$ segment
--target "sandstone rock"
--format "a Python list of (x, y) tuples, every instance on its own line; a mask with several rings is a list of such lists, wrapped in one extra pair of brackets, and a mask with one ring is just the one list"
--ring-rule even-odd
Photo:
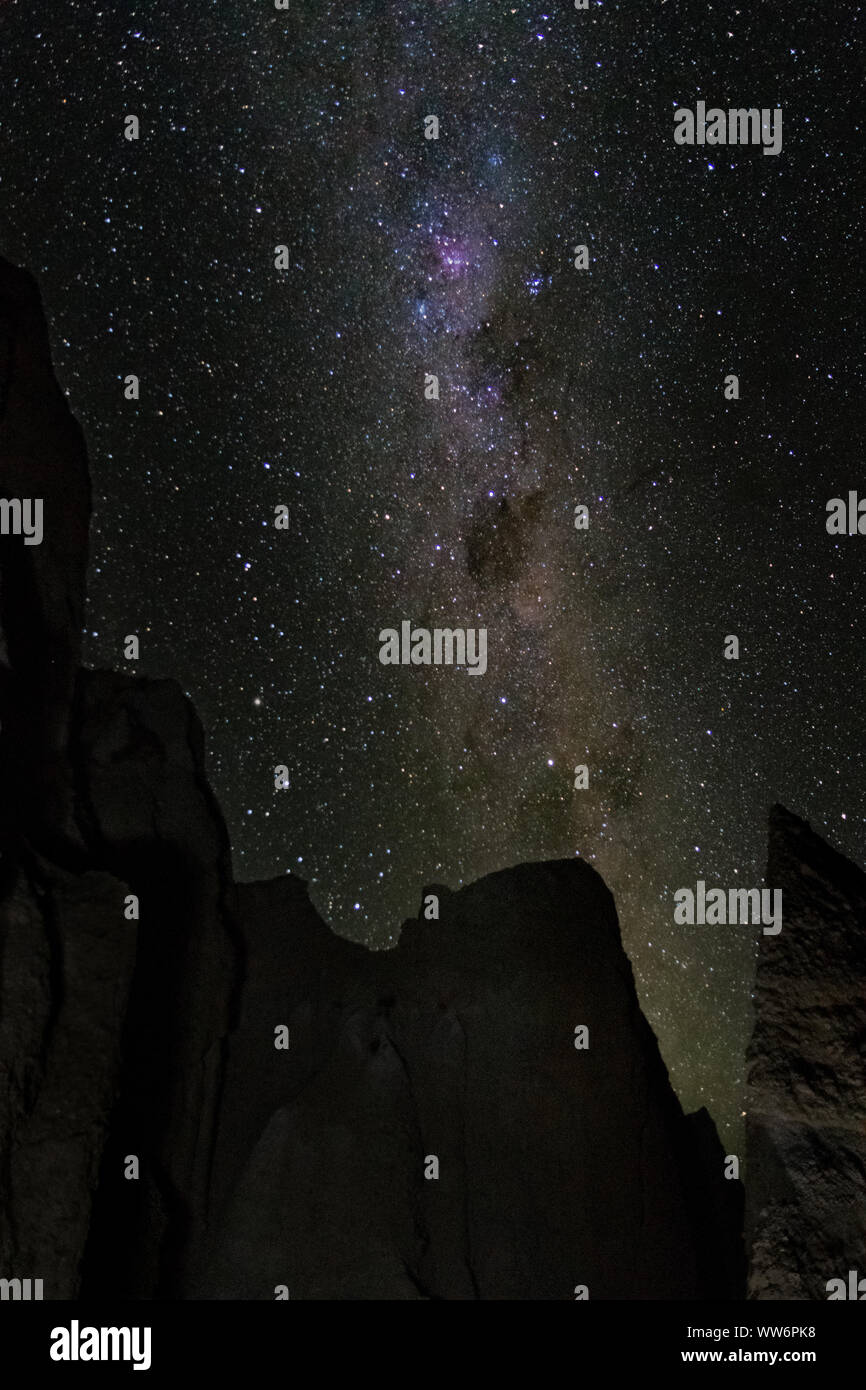
[[(46, 1298), (271, 1298), (280, 1284), (296, 1299), (573, 1299), (575, 1285), (588, 1285), (590, 1299), (726, 1298), (739, 1293), (737, 1190), (721, 1178), (720, 1145), (708, 1116), (685, 1120), (638, 1002), (609, 892), (593, 869), (579, 861), (519, 866), (455, 892), (439, 885), (440, 920), (408, 922), (394, 951), (374, 954), (334, 936), (315, 912), (299, 879), (234, 886), (225, 824), (205, 778), (202, 732), (192, 707), (173, 682), (78, 670), (90, 499), (84, 443), (53, 375), (39, 295), (29, 277), (0, 261), (0, 496), (43, 498), (46, 529), (41, 547), (9, 535), (0, 545), (0, 1277), (43, 1278)], [(847, 1096), (847, 1073), (821, 1080), (826, 1098)], [(273, 1047), (279, 1024), (290, 1027), (288, 1051)], [(576, 1026), (589, 1028), (589, 1049), (574, 1048)], [(137, 922), (123, 915), (130, 894), (140, 902)], [(123, 1176), (130, 1155), (140, 1163), (137, 1182)]]
[[(73, 729), (77, 821), (92, 863), (122, 877), (139, 900), (139, 944), (124, 1029), (121, 1089), (105, 1154), (105, 1179), (94, 1210), (85, 1286), (90, 1293), (110, 1290), (133, 1298), (182, 1293), (187, 1257), (205, 1231), (217, 1106), (222, 1084), (225, 1040), (232, 1022), (232, 1001), (238, 975), (233, 936), (231, 863), (226, 827), (204, 776), (203, 733), (191, 705), (175, 683), (100, 672), (79, 673)], [(139, 1155), (143, 1175), (138, 1183), (119, 1183), (117, 1176), (126, 1153)]]
[[(0, 943), (3, 952), (0, 1126), (0, 1277), (9, 1261), (35, 1261), (49, 1297), (71, 1297), (77, 1291), (141, 1297), (182, 1292), (185, 1267), (206, 1224), (212, 1145), (237, 972), (231, 922), (233, 886), (226, 828), (204, 776), (203, 738), (192, 708), (174, 684), (79, 670), (91, 490), (83, 438), (53, 375), (46, 327), (36, 286), (28, 275), (0, 260), (0, 496), (43, 500), (43, 543), (28, 547), (21, 536), (0, 537)], [(125, 1155), (137, 1154), (143, 1175), (137, 1183), (123, 1180)], [(140, 898), (140, 921), (123, 916), (128, 892)]]
[(0, 258), (0, 497), (43, 499), (44, 535), (41, 545), (26, 546), (21, 536), (0, 536), (0, 784), (6, 792), (0, 800), (0, 827), (42, 835), (60, 835), (66, 828), (71, 781), (66, 754), (70, 705), (82, 634), (90, 513), (90, 483), (83, 436), (54, 377), (46, 327), (38, 291), (32, 277)]
[(851, 1268), (866, 1276), (866, 875), (824, 842), (804, 822), (777, 805), (770, 819), (768, 885), (783, 892), (783, 927), (778, 936), (761, 936), (755, 990), (755, 1027), (748, 1050), (747, 1129), (747, 1227), (751, 1252), (749, 1296), (764, 1299), (827, 1299), (827, 1280), (846, 1277)]
[[(240, 1030), (232, 1039), (224, 1115), (242, 1111), (241, 1087), (254, 1087), (245, 1163), (241, 1161), (238, 1122), (216, 1162), (240, 1174), (219, 1224), (222, 1234), (201, 1287), (211, 1297), (273, 1298), (275, 1285), (285, 1284), (294, 1299), (571, 1299), (581, 1283), (593, 1299), (681, 1299), (737, 1295), (737, 1230), (707, 1218), (707, 1188), (715, 1188), (720, 1212), (728, 1199), (719, 1161), (715, 1175), (697, 1171), (698, 1152), (638, 1003), (610, 892), (585, 862), (565, 861), (503, 870), (441, 900), (441, 920), (408, 922), (394, 951), (370, 954), (332, 938), (289, 878), (239, 893), (248, 968)], [(290, 1052), (273, 1049), (273, 1025), (290, 1024)], [(576, 1050), (573, 1032), (581, 1023), (589, 1028), (589, 1049)], [(425, 1178), (425, 1159), (438, 1158), (439, 1179)]]
[(105, 873), (68, 874), (33, 855), (25, 857), (0, 905), (0, 1269), (5, 1277), (42, 1278), (46, 1300), (77, 1297), (91, 1207), (119, 1081), (121, 1058), (120, 1042), (136, 950), (136, 926), (121, 919), (125, 884)]

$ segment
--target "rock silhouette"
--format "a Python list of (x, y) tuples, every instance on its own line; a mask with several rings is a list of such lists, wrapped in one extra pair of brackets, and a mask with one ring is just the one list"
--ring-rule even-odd
[[(0, 539), (0, 1276), (44, 1278), (46, 1298), (271, 1298), (285, 1285), (293, 1299), (573, 1299), (579, 1285), (594, 1299), (731, 1299), (743, 1296), (742, 1188), (723, 1178), (724, 1154), (708, 1114), (684, 1116), (637, 998), (612, 899), (600, 876), (581, 860), (516, 865), (454, 892), (435, 884), (439, 918), (408, 920), (393, 951), (373, 953), (334, 935), (315, 911), (299, 878), (236, 885), (225, 824), (205, 778), (203, 730), (176, 683), (79, 668), (90, 497), (84, 442), (53, 376), (44, 317), (31, 278), (0, 262), (0, 482), (7, 495), (45, 499), (45, 542), (27, 548), (16, 535)], [(748, 1112), (752, 1297), (825, 1297), (824, 1281), (863, 1260), (862, 1103), (864, 876), (780, 809), (771, 819), (770, 883), (785, 890), (784, 932), (761, 940)], [(278, 1027), (288, 1028), (288, 1048), (274, 1047)], [(588, 1047), (575, 1047), (576, 1028), (588, 1028)], [(133, 1155), (141, 1175), (124, 1176)]]
[(755, 1026), (747, 1054), (747, 1216), (751, 1250), (749, 1295), (761, 1299), (826, 1300), (828, 1280), (847, 1277), (850, 1269), (866, 1275), (866, 875), (817, 836), (804, 821), (777, 805), (770, 818), (768, 882), (783, 892), (783, 928), (777, 937), (761, 937), (755, 989)]
[[(441, 896), (439, 920), (408, 920), (393, 951), (371, 953), (335, 938), (315, 914), (300, 883), (287, 878), (239, 889), (239, 912), (247, 965), (240, 1024), (231, 1042), (216, 1172), (227, 1185), (218, 1236), (201, 1291), (215, 1297), (264, 1298), (282, 1284), (299, 1298), (557, 1299), (584, 1285), (593, 1299), (731, 1297), (737, 1287), (738, 1185), (724, 1182), (721, 1145), (707, 1163), (671, 1089), (654, 1037), (639, 1008), (630, 965), (622, 950), (613, 900), (597, 872), (580, 860), (521, 865)], [(290, 1029), (289, 1050), (274, 1048), (274, 1025)], [(588, 1048), (575, 1048), (575, 1028), (588, 1027)], [(438, 1159), (438, 1178), (424, 1176), (428, 1158)]]

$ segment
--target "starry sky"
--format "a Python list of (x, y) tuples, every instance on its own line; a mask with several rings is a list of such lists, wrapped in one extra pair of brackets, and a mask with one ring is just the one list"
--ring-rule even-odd
[[(206, 731), (210, 776), (230, 827), (236, 873), (243, 880), (297, 872), (334, 930), (380, 948), (391, 943), (431, 880), (456, 886), (517, 861), (583, 855), (613, 889), (642, 1001), (685, 1106), (707, 1105), (730, 1142), (737, 1136), (757, 928), (674, 926), (673, 892), (684, 885), (761, 886), (766, 862), (766, 811), (778, 799), (861, 863), (866, 800), (862, 745), (863, 538), (826, 534), (826, 500), (866, 484), (857, 429), (863, 344), (858, 343), (860, 80), (854, 47), (861, 6), (677, 0), (541, 4), (456, 0), (294, 0), (286, 12), (266, 0), (2, 1), (0, 21), (0, 251), (36, 274), (47, 306), (57, 373), (87, 434), (96, 494), (85, 662), (124, 670), (123, 636), (141, 635), (141, 674), (175, 677), (194, 700)], [(407, 619), (419, 626), (486, 627), (489, 668), (477, 679), (453, 668), (381, 666), (378, 633)], [(673, 112), (697, 103), (784, 108), (783, 149), (675, 146)], [(740, 661), (722, 659), (726, 634), (740, 637)], [(123, 378), (140, 376), (141, 400), (124, 400)], [(140, 117), (141, 139), (122, 138), (126, 114)], [(440, 400), (424, 399), (425, 373), (439, 376)], [(724, 400), (726, 374), (739, 375), (740, 400)], [(590, 270), (574, 269), (575, 245), (589, 246)], [(290, 788), (274, 790), (275, 765), (289, 766)], [(574, 791), (574, 766), (586, 763), (591, 785)], [(576, 505), (589, 506), (589, 530), (573, 528)], [(439, 116), (440, 139), (423, 138), (427, 115)], [(289, 506), (288, 530), (273, 527), (276, 505)], [(289, 246), (289, 269), (274, 268), (276, 246)]]

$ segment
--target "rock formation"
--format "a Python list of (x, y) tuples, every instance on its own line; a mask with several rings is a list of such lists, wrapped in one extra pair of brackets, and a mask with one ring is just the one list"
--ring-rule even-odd
[[(203, 738), (193, 710), (174, 684), (78, 670), (91, 500), (84, 441), (55, 380), (38, 292), (30, 277), (0, 260), (0, 496), (44, 499), (43, 544), (28, 547), (18, 535), (0, 537), (0, 1189), (0, 1277), (43, 1278), (46, 1298), (71, 1298), (83, 1290), (132, 1297), (179, 1293), (187, 1260), (204, 1223), (222, 1060), (238, 973), (231, 916), (229, 839), (204, 777)], [(126, 1158), (135, 1155), (141, 1166), (138, 1182), (124, 1179)], [(132, 895), (139, 899), (140, 918), (130, 916)]]
[(828, 1280), (847, 1277), (850, 1269), (866, 1276), (866, 875), (825, 843), (804, 822), (777, 805), (770, 819), (768, 884), (783, 892), (783, 929), (777, 936), (761, 936), (755, 990), (755, 1027), (748, 1051), (747, 1126), (747, 1217), (751, 1257), (749, 1295), (761, 1299), (826, 1300)]
[(0, 535), (0, 726), (0, 775), (3, 791), (0, 827), (44, 835), (58, 831), (68, 818), (71, 790), (67, 755), (70, 709), (82, 635), (91, 501), (89, 474), (83, 436), (54, 377), (46, 327), (38, 291), (32, 278), (0, 258), (0, 498), (43, 498), (46, 522), (41, 545), (25, 545), (20, 536)]
[[(491, 875), (457, 893), (427, 888), (439, 897), (440, 919), (407, 921), (395, 950), (372, 954), (334, 938), (313, 912), (299, 883), (288, 878), (240, 889), (239, 903), (248, 966), (239, 1030), (233, 1035), (217, 1165), (231, 1192), (203, 1291), (215, 1297), (271, 1298), (280, 1284), (295, 1298), (571, 1299), (583, 1284), (592, 1299), (666, 1299), (733, 1296), (737, 1287), (738, 1185), (724, 1182), (721, 1145), (704, 1167), (638, 1003), (610, 894), (595, 871), (580, 860), (528, 865)], [(289, 1025), (290, 1048), (274, 1049), (274, 1026)], [(588, 1048), (574, 1047), (578, 1026), (588, 1027)]]
[[(83, 443), (53, 376), (38, 296), (29, 278), (0, 263), (0, 482), (7, 496), (44, 497), (45, 540), (32, 548), (13, 535), (0, 543), (0, 802), (0, 1277), (43, 1278), (46, 1298), (273, 1298), (280, 1284), (296, 1299), (573, 1299), (579, 1285), (594, 1299), (691, 1299), (741, 1294), (739, 1184), (723, 1181), (723, 1152), (708, 1116), (684, 1117), (638, 1003), (610, 892), (582, 861), (524, 865), (492, 875), (456, 893), (434, 886), (440, 916), (408, 922), (394, 951), (374, 954), (332, 935), (293, 876), (262, 884), (234, 885), (226, 828), (205, 780), (202, 733), (192, 708), (174, 683), (78, 669), (90, 496)], [(280, 1026), (288, 1027), (289, 1048), (274, 1047)], [(588, 1047), (574, 1046), (578, 1027), (588, 1028)]]

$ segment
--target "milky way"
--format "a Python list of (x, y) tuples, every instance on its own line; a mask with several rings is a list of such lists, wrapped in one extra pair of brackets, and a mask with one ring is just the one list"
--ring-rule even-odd
[[(615, 4), (368, 3), (206, 6), (160, 0), (130, 10), (11, 2), (0, 13), (3, 120), (0, 249), (35, 272), (47, 301), (58, 373), (87, 432), (96, 492), (86, 660), (121, 669), (123, 634), (142, 635), (141, 673), (176, 678), (194, 699), (207, 733), (210, 774), (230, 826), (236, 870), (243, 879), (298, 872), (334, 929), (379, 947), (390, 943), (431, 880), (456, 885), (513, 862), (581, 854), (598, 867), (614, 892), (643, 1001), (685, 1104), (704, 1104), (735, 1134), (756, 932), (673, 925), (673, 891), (700, 878), (728, 887), (763, 883), (768, 805), (780, 799), (853, 858), (861, 860), (866, 801), (861, 749), (862, 539), (826, 535), (825, 500), (863, 483), (855, 423), (859, 387), (854, 296), (858, 84), (851, 41), (856, 7)], [(698, 100), (785, 109), (783, 152), (674, 145), (673, 111)], [(489, 656), (483, 679), (454, 668), (382, 667), (377, 634), (407, 618), (419, 626), (487, 627)], [(140, 375), (141, 401), (123, 401), (122, 377)], [(125, 113), (140, 115), (141, 140), (122, 139)], [(739, 662), (721, 656), (728, 633), (740, 636)], [(726, 401), (722, 381), (738, 373), (742, 398)], [(290, 789), (274, 790), (276, 764), (290, 767)], [(272, 526), (277, 504), (289, 505), (289, 531)], [(275, 270), (276, 246), (289, 246), (289, 270)], [(589, 767), (589, 788), (573, 789), (577, 764)], [(439, 140), (424, 139), (427, 116), (439, 117)], [(573, 526), (578, 504), (589, 506), (588, 530)], [(589, 270), (573, 266), (579, 244), (589, 247)]]

